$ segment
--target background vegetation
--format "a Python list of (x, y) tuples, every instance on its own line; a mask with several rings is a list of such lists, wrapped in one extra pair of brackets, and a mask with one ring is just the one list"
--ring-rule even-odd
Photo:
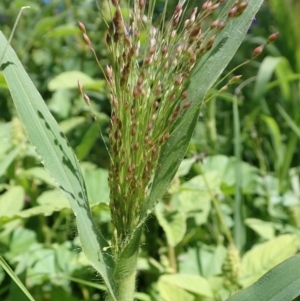
[[(137, 287), (139, 300), (224, 300), (235, 291), (248, 286), (275, 265), (299, 251), (300, 241), (300, 158), (298, 153), (300, 133), (300, 113), (298, 109), (300, 100), (300, 25), (296, 16), (300, 16), (300, 3), (296, 0), (267, 0), (258, 14), (245, 41), (228, 68), (228, 71), (250, 58), (253, 49), (264, 42), (271, 32), (279, 31), (280, 35), (275, 44), (269, 45), (261, 56), (233, 73), (242, 76), (241, 80), (218, 97), (207, 102), (204, 107), (188, 152), (164, 200), (147, 221), (141, 246)], [(106, 143), (110, 110), (104, 78), (91, 53), (81, 39), (76, 20), (83, 21), (103, 66), (108, 62), (104, 40), (106, 27), (94, 1), (16, 1), (3, 0), (0, 4), (0, 28), (8, 37), (20, 7), (27, 5), (32, 6), (22, 17), (12, 45), (75, 150), (84, 172), (90, 201), (99, 226), (108, 235), (111, 231), (108, 206), (109, 192), (107, 184), (108, 154), (99, 132), (100, 125)], [(2, 74), (0, 76), (0, 253), (9, 263), (37, 300), (104, 300), (100, 278), (88, 265), (78, 246), (75, 223), (67, 202), (43, 168), (33, 148), (28, 142), (14, 108)], [(0, 267), (0, 300), (25, 300), (27, 299)], [(77, 87), (78, 77), (82, 81), (97, 116), (97, 122), (79, 94)], [(233, 249), (226, 244), (220, 212), (239, 250)], [(109, 7), (104, 2), (101, 10), (106, 19), (110, 19)], [(158, 16), (164, 1), (157, 1)], [(169, 1), (171, 11), (177, 1)]]

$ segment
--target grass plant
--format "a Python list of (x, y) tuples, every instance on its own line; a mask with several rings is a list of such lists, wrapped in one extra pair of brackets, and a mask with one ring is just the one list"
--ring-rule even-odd
[[(101, 275), (106, 287), (106, 301), (131, 301), (135, 298), (137, 266), (143, 230), (150, 214), (167, 193), (173, 196), (168, 189), (185, 155), (204, 104), (222, 93), (240, 78), (236, 75), (220, 90), (216, 84), (244, 38), (263, 0), (243, 1), (208, 0), (200, 7), (188, 9), (186, 1), (179, 1), (168, 19), (168, 2), (166, 2), (159, 18), (154, 19), (155, 1), (134, 0), (131, 8), (116, 0), (109, 2), (110, 19), (107, 23), (106, 43), (109, 55), (109, 64), (103, 65), (97, 54), (98, 50), (90, 37), (90, 33), (82, 22), (78, 23), (84, 42), (92, 52), (107, 82), (111, 111), (107, 149), (109, 153), (110, 167), (108, 178), (110, 193), (109, 205), (112, 229), (109, 239), (98, 227), (91, 211), (87, 186), (81, 167), (71, 146), (9, 44), (1, 33), (0, 38), (1, 67), (17, 111), (30, 140), (44, 165), (60, 189), (68, 199), (75, 216), (81, 247), (90, 265)], [(208, 205), (217, 221), (213, 227), (213, 236), (218, 242), (224, 235), (226, 249), (223, 263), (224, 285), (230, 293), (252, 283), (245, 275), (241, 276), (241, 267), (246, 265), (246, 258), (242, 263), (241, 252), (245, 245), (245, 226), (243, 222), (242, 178), (245, 168), (241, 155), (238, 97), (233, 100), (235, 162), (222, 158), (212, 158), (198, 165), (200, 177), (186, 184), (186, 190), (198, 189), (204, 184), (208, 193)], [(175, 246), (181, 241), (183, 234), (174, 235), (172, 221), (186, 221), (184, 209), (176, 211), (157, 213), (158, 221), (165, 231), (168, 241), (168, 250), (173, 273), (164, 275), (159, 279), (158, 286), (163, 300), (195, 300), (194, 295), (203, 300), (216, 298), (207, 279), (193, 275), (176, 274)], [(288, 300), (299, 295), (299, 272), (288, 273), (292, 266), (299, 266), (299, 254), (273, 269), (254, 285), (227, 300)], [(233, 238), (222, 207), (215, 191), (218, 187), (211, 184), (213, 178), (209, 169), (219, 160), (233, 165), (236, 179), (234, 216), (235, 224)], [(282, 261), (294, 253), (297, 247), (292, 234), (285, 234), (277, 239), (283, 242), (290, 242), (290, 247), (282, 256)], [(87, 104), (92, 106), (84, 83), (78, 81), (79, 90)], [(297, 130), (297, 126), (280, 107), (281, 113), (292, 128)], [(253, 57), (259, 56), (265, 45), (259, 45), (253, 52)], [(269, 268), (280, 262), (276, 256)], [(216, 140), (214, 130), (210, 127), (212, 140)], [(274, 41), (276, 37), (272, 34), (266, 43)], [(174, 282), (179, 286), (173, 290)]]

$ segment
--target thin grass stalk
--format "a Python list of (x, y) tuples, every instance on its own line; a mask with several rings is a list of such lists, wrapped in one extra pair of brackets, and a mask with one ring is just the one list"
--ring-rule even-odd
[(240, 252), (246, 241), (246, 237), (245, 226), (244, 226), (242, 213), (243, 203), (241, 191), (242, 183), (241, 147), (240, 124), (238, 108), (238, 97), (234, 95), (233, 100), (233, 110), (234, 132), (234, 153), (236, 161), (235, 164), (235, 169), (236, 183), (235, 187), (234, 208), (234, 226), (233, 230), (234, 234), (234, 242)]

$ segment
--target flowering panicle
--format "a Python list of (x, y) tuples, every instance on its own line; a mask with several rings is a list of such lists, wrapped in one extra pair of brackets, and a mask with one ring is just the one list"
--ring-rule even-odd
[[(129, 22), (125, 22), (119, 1), (111, 0), (113, 7), (114, 14), (106, 36), (106, 41), (111, 57), (111, 64), (105, 68), (106, 78), (110, 89), (111, 115), (109, 140), (110, 138), (111, 166), (109, 177), (111, 196), (110, 206), (114, 228), (114, 244), (117, 254), (126, 244), (128, 238), (139, 222), (140, 214), (143, 208), (149, 182), (157, 165), (161, 148), (170, 138), (172, 126), (181, 113), (189, 107), (193, 100), (189, 98), (187, 87), (189, 78), (198, 60), (212, 48), (218, 34), (222, 31), (229, 19), (240, 15), (247, 8), (247, 2), (236, 1), (232, 7), (229, 14), (222, 20), (207, 21), (225, 0), (208, 0), (199, 8), (195, 7), (191, 12), (188, 18), (184, 20), (185, 11), (183, 5), (185, 1), (179, 1), (169, 22), (164, 21), (157, 27), (152, 25), (153, 2), (148, 3), (144, 0), (135, 0)], [(85, 30), (84, 26), (79, 24), (84, 40), (88, 46), (92, 47)]]

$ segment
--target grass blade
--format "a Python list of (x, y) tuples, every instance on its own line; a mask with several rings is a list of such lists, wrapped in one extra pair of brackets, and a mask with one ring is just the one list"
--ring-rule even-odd
[(227, 301), (283, 301), (289, 301), (293, 300), (300, 295), (300, 255), (298, 254), (286, 260), (272, 269), (263, 276), (256, 282), (251, 286), (227, 299)]
[(0, 256), (0, 265), (8, 274), (19, 287), (24, 293), (28, 298), (29, 300), (34, 301), (36, 301), (35, 300), (18, 277), (14, 272), (9, 266), (4, 259)]
[[(113, 268), (113, 262), (109, 252), (104, 252), (101, 250), (109, 245), (97, 229), (93, 221), (87, 197), (86, 188), (77, 159), (73, 151), (60, 128), (48, 109), (44, 101), (32, 82), (12, 48), (8, 46), (1, 67), (6, 80), (17, 111), (31, 142), (35, 147), (45, 167), (53, 177), (67, 197), (70, 203), (75, 216), (82, 249), (91, 264), (102, 276), (112, 295), (114, 295), (112, 282), (110, 276), (111, 271)], [(2, 54), (8, 42), (1, 31), (0, 36), (0, 52)]]

